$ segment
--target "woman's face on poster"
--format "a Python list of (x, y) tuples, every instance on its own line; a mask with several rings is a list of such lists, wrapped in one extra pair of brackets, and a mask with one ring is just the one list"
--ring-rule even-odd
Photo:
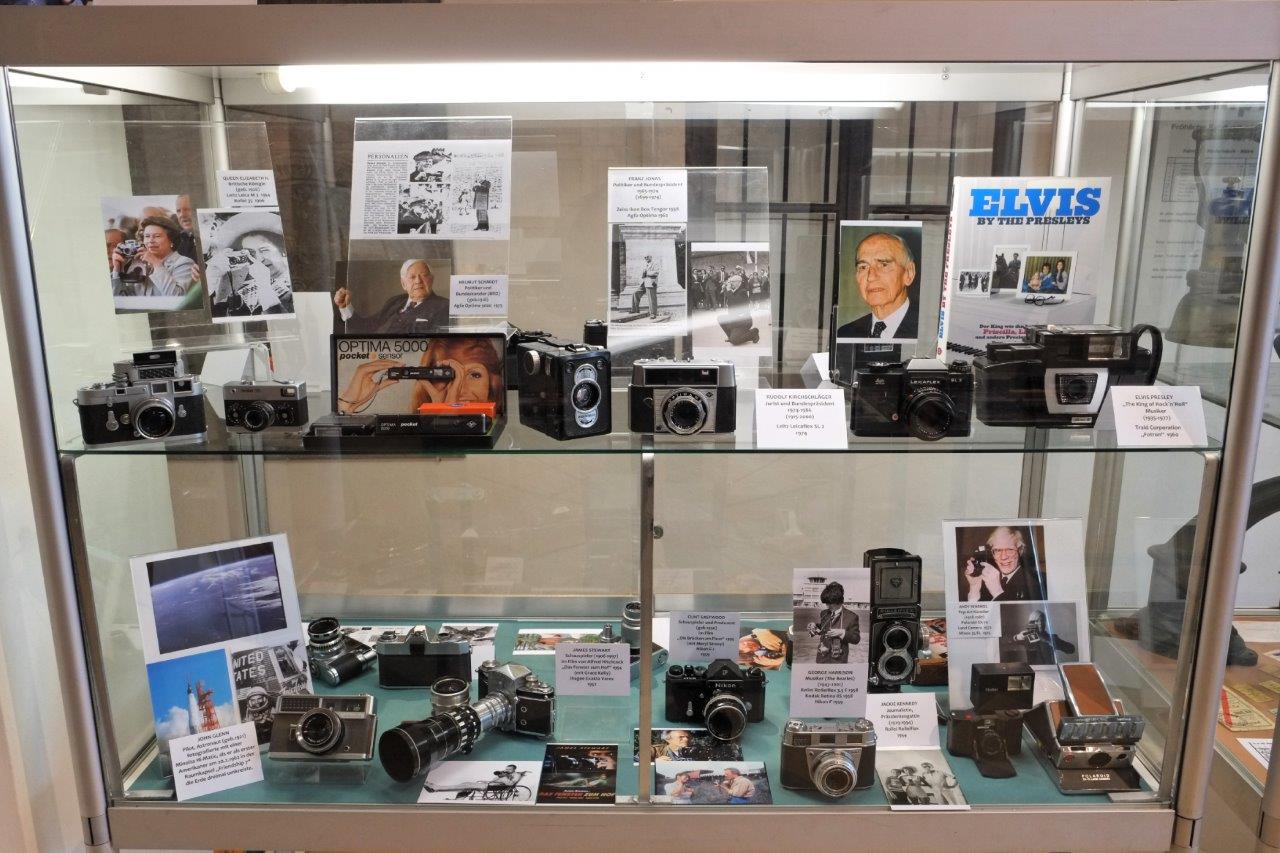
[(173, 244), (167, 232), (163, 227), (156, 225), (149, 225), (144, 228), (142, 235), (142, 242), (147, 251), (161, 258), (167, 257), (173, 250)]

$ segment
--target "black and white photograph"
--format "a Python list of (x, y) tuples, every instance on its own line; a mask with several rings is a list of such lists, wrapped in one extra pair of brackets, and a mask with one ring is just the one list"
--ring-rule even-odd
[(757, 805), (772, 804), (772, 793), (765, 765), (759, 762), (659, 762), (654, 765), (655, 801), (675, 805)]
[(294, 318), (295, 314), (293, 288), (286, 251), (282, 222), (278, 209), (201, 209), (197, 212), (203, 255), (206, 287), (212, 319), (216, 323)]
[(993, 293), (1016, 293), (1021, 286), (1022, 276), (1030, 248), (1027, 244), (1011, 244), (1009, 245), (997, 245), (993, 248), (990, 263), (990, 288)]
[(432, 235), (437, 234), (444, 220), (444, 211), (447, 186), (437, 183), (424, 183), (406, 182), (399, 185), (397, 217), (397, 233), (401, 235)]
[(968, 803), (941, 749), (880, 749), (876, 756), (876, 773), (890, 807), (896, 809), (931, 809), (936, 810), (968, 808)]
[(1007, 602), (1000, 605), (999, 661), (1003, 663), (1025, 663), (1032, 666), (1047, 666), (1080, 661), (1078, 630), (1077, 607), (1074, 602)]
[(443, 803), (460, 804), (471, 803), (529, 805), (534, 803), (542, 769), (542, 761), (463, 761), (442, 762), (428, 773), (423, 790), (418, 798), (418, 803)]
[(686, 268), (687, 254), (686, 231), (685, 225), (663, 224), (613, 224), (611, 246), (609, 319), (610, 333), (676, 337), (684, 336), (687, 314)]
[(1068, 251), (1053, 253), (1036, 253), (1027, 257), (1027, 262), (1023, 268), (1019, 291), (1025, 298), (1040, 296), (1054, 296), (1066, 299), (1070, 295), (1073, 278), (1076, 253)]
[(269, 743), (276, 699), (280, 694), (311, 693), (308, 656), (305, 644), (299, 640), (286, 644), (231, 651), (229, 655), (234, 681), (235, 696), (241, 722), (254, 722), (259, 744)]
[(442, 146), (438, 146), (420, 151), (413, 155), (413, 161), (408, 180), (412, 182), (443, 184), (446, 168), (451, 164), (452, 158), (448, 151)]
[(765, 355), (771, 351), (773, 331), (772, 321), (769, 247), (767, 243), (692, 243), (690, 247), (688, 293), (689, 322), (694, 356), (715, 355), (724, 351), (753, 352)]
[(922, 268), (923, 225), (919, 222), (885, 221), (841, 221), (840, 226), (840, 255), (836, 307), (836, 340), (840, 342), (877, 342), (891, 340), (914, 341), (918, 338), (921, 295), (921, 283), (938, 274)]
[(492, 226), (491, 219), (492, 212), (506, 207), (507, 188), (502, 170), (489, 166), (461, 167), (454, 170), (447, 200), (453, 207), (450, 223), (451, 233), (468, 229), (477, 232), (488, 232)]
[[(742, 744), (738, 741), (726, 741), (715, 738), (704, 728), (655, 728), (651, 730), (650, 756), (652, 761), (742, 761)], [(639, 765), (639, 729), (633, 729), (633, 765)]]
[(105, 241), (107, 271), (116, 313), (159, 312), (199, 309), (202, 304), (196, 218), (191, 194), (179, 194), (114, 197), (102, 197), (100, 202)]
[(821, 666), (840, 666), (867, 662), (870, 626), (870, 581), (868, 568), (815, 570), (804, 575), (793, 590), (793, 664), (811, 664)]
[(959, 602), (1041, 601), (1047, 597), (1049, 564), (1043, 524), (983, 525), (957, 525), (955, 536)]
[(986, 297), (990, 296), (991, 270), (962, 270), (957, 273), (957, 293), (962, 296), (975, 296)]

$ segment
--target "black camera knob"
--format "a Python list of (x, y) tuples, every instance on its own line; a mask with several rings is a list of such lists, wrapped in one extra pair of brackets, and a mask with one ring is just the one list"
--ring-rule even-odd
[(684, 676), (684, 667), (677, 665), (671, 665), (668, 670), (668, 676), (679, 678)]
[(762, 669), (756, 666), (751, 666), (746, 671), (746, 676), (750, 678), (755, 678), (762, 679), (765, 677)]

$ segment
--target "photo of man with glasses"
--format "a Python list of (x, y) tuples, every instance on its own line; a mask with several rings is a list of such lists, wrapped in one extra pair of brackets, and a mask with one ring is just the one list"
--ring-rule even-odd
[(1039, 601), (1045, 599), (1045, 578), (1043, 530), (1036, 526), (1017, 527), (1003, 525), (988, 528), (980, 527), (958, 528), (957, 533), (957, 552), (961, 577), (959, 588), (961, 600), (972, 602), (1001, 601)]

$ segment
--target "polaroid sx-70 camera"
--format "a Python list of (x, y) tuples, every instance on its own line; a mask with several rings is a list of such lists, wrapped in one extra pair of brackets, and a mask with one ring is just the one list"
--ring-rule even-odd
[(89, 385), (78, 390), (76, 400), (85, 444), (100, 444), (140, 440), (157, 440), (172, 436), (203, 436), (206, 432), (206, 423), (203, 387), (198, 377), (188, 375), (183, 354), (176, 350), (152, 350), (133, 354), (132, 360), (115, 362), (111, 381)]
[(967, 362), (957, 361), (946, 367), (935, 361), (917, 359), (905, 364), (877, 362), (855, 370), (855, 390), (853, 399), (851, 425), (854, 435), (870, 437), (900, 437), (909, 435), (925, 441), (934, 441), (945, 437), (969, 435), (973, 394), (973, 374)]
[(374, 696), (368, 695), (333, 695), (285, 694), (277, 697), (269, 747), (269, 757), (276, 760), (309, 761), (366, 761), (372, 758), (377, 725)]
[(343, 630), (338, 618), (326, 616), (311, 621), (307, 628), (307, 651), (313, 674), (331, 686), (337, 686), (363, 673), (373, 666), (378, 656), (374, 648), (351, 637)]
[(377, 638), (375, 647), (379, 672), (379, 685), (383, 688), (428, 688), (439, 678), (451, 676), (471, 682), (471, 644), (467, 639), (459, 637), (442, 638), (431, 628), (424, 626), (414, 626), (406, 631), (386, 630)]
[(549, 338), (520, 343), (516, 368), (519, 376), (519, 415), (521, 423), (560, 440), (610, 433), (612, 429), (610, 387), (611, 364), (609, 352), (601, 348)]
[(853, 791), (870, 788), (875, 780), (875, 757), (877, 737), (871, 722), (863, 717), (849, 721), (830, 721), (810, 723), (794, 719), (788, 721), (783, 731), (781, 751), (781, 786), (795, 790), (816, 790), (830, 798), (841, 798)]
[(223, 388), (225, 421), (229, 431), (253, 433), (269, 430), (298, 430), (308, 422), (308, 412), (305, 382), (277, 380), (243, 380), (225, 384)]
[(952, 710), (949, 715), (947, 749), (954, 756), (972, 758), (981, 774), (988, 778), (1008, 778), (1018, 775), (1008, 756), (1021, 754), (1022, 711), (1031, 708), (1034, 686), (1034, 670), (1025, 663), (977, 663), (972, 666), (970, 686), (971, 710)]
[(920, 635), (921, 610), (920, 606), (922, 561), (920, 557), (898, 548), (881, 548), (864, 551), (864, 565), (870, 569), (871, 585), (871, 627), (869, 653), (868, 686), (870, 692), (897, 692), (903, 684), (912, 683), (916, 672)]
[[(1161, 360), (1162, 338), (1158, 328), (1142, 323), (1127, 331), (1104, 325), (1028, 325), (1023, 342), (987, 345), (987, 352), (974, 360), (976, 417), (989, 426), (1093, 427), (1109, 389), (1113, 385), (1153, 385)], [(1143, 333), (1150, 335), (1150, 350), (1138, 346)]]
[(668, 668), (665, 679), (666, 720), (677, 723), (701, 723), (718, 740), (727, 741), (739, 738), (748, 722), (763, 721), (766, 679), (763, 670), (754, 666), (744, 669), (730, 659), (717, 659), (708, 666), (672, 666)]
[(629, 388), (630, 428), (633, 433), (650, 433), (674, 435), (690, 435), (700, 433), (732, 433), (736, 426), (736, 382), (733, 364), (715, 360), (675, 360), (661, 359), (636, 359)]

